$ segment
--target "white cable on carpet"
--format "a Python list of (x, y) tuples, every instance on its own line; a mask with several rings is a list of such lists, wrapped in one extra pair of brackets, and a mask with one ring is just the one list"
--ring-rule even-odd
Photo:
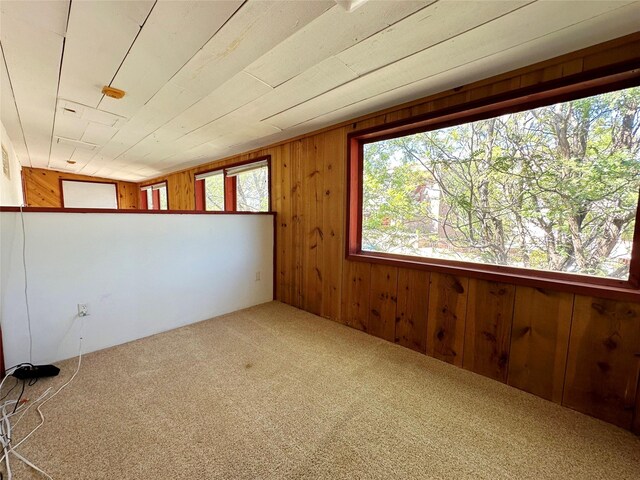
[[(2, 443), (4, 453), (0, 460), (0, 465), (4, 460), (7, 470), (8, 480), (12, 480), (12, 475), (9, 458), (11, 454), (28, 466), (41, 473), (51, 480), (53, 479), (45, 472), (16, 451), (16, 449), (32, 436), (46, 421), (41, 409), (47, 402), (53, 398), (72, 382), (80, 370), (82, 359), (82, 332), (81, 334), (79, 344), (78, 364), (76, 369), (71, 378), (52, 394), (49, 396), (46, 395), (53, 389), (49, 388), (32, 403), (25, 407), (24, 404), (13, 413), (8, 413), (6, 409), (8, 405), (15, 404), (17, 400), (11, 400), (5, 401), (2, 405), (2, 420), (0, 423), (0, 440)], [(37, 403), (41, 400), (43, 400), (36, 409), (40, 417), (40, 423), (30, 432), (15, 445), (11, 445), (11, 433), (12, 427), (10, 417), (18, 413), (22, 414), (15, 423), (17, 424), (21, 420), (32, 405)], [(10, 374), (8, 373), (0, 384), (0, 389)], [(81, 322), (81, 333), (83, 324)]]
[(40, 473), (41, 473), (46, 476), (49, 480), (53, 480), (53, 478), (48, 474), (44, 471), (28, 460), (13, 450), (12, 449), (11, 453), (24, 463), (33, 469)]
[(33, 405), (38, 403), (41, 400), (47, 396), (52, 389), (52, 387), (48, 387), (42, 395), (35, 400), (34, 401), (29, 403), (24, 409), (19, 411), (14, 414), (9, 414), (9, 418), (10, 417), (21, 412), (22, 410), (22, 413), (12, 426), (14, 430), (18, 424), (25, 415)]
[(12, 452), (23, 443), (45, 423), (45, 419), (41, 409), (46, 403), (54, 397), (68, 385), (71, 383), (79, 371), (81, 365), (82, 355), (82, 337), (80, 343), (80, 349), (77, 368), (72, 376), (69, 380), (50, 396), (43, 401), (36, 409), (40, 415), (41, 421), (34, 429), (17, 444), (11, 447), (10, 452)]

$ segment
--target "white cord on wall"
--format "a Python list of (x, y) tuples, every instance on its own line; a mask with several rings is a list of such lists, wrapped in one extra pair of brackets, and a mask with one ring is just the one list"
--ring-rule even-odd
[(28, 329), (29, 337), (29, 362), (32, 363), (33, 362), (32, 353), (32, 338), (31, 321), (29, 304), (28, 295), (28, 278), (26, 260), (26, 235), (24, 217), (23, 205), (20, 205), (20, 211), (22, 231), (22, 258), (24, 277), (24, 291), (27, 320)]

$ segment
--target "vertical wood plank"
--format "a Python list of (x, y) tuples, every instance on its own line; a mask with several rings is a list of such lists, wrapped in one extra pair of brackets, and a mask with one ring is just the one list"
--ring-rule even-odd
[(178, 186), (174, 186), (174, 190), (177, 192), (179, 200), (176, 207), (170, 203), (168, 208), (175, 210), (175, 209), (182, 210), (195, 210), (195, 178), (192, 172), (187, 171), (185, 172), (179, 172), (174, 180), (178, 182)]
[(467, 305), (463, 367), (480, 374), (505, 383), (507, 379), (511, 332), (515, 293), (515, 287), (511, 285), (475, 279), (470, 279), (469, 284), (469, 293)]
[(139, 188), (136, 184), (125, 182), (118, 182), (118, 205), (120, 209), (137, 209), (140, 201)]
[(345, 251), (344, 238), (344, 218), (346, 206), (344, 187), (346, 183), (346, 163), (343, 158), (346, 147), (346, 133), (343, 127), (326, 133), (322, 136), (324, 145), (323, 152), (323, 170), (322, 174), (324, 251), (323, 250), (322, 268), (324, 280), (323, 287), (321, 315), (334, 320), (338, 320), (340, 316), (342, 287), (342, 270)]
[(342, 323), (357, 329), (368, 332), (369, 305), (370, 297), (371, 271), (371, 264), (360, 262), (351, 262), (345, 261), (343, 272)]
[(293, 273), (292, 250), (290, 246), (293, 245), (291, 195), (291, 188), (290, 145), (284, 145), (279, 148), (277, 154), (272, 155), (272, 185), (278, 185), (278, 194), (274, 196), (272, 208), (277, 212), (277, 261), (278, 271), (277, 280), (278, 284), (276, 289), (278, 300), (288, 304), (292, 304), (292, 277)]
[(298, 141), (292, 142), (291, 149), (292, 156), (291, 161), (292, 168), (291, 173), (292, 220), (293, 226), (293, 241), (289, 247), (293, 256), (293, 264), (294, 268), (293, 277), (293, 288), (294, 294), (292, 298), (292, 305), (302, 309), (304, 292), (303, 290), (302, 271), (303, 243), (301, 240), (303, 237), (303, 226), (302, 222), (304, 217), (303, 208), (304, 201), (302, 196), (301, 173), (302, 151), (302, 141)]
[(383, 339), (394, 342), (395, 338), (395, 324), (397, 300), (398, 276), (398, 268), (385, 265), (373, 264), (371, 268), (370, 301), (368, 324), (368, 332)]
[(319, 316), (321, 310), (323, 289), (322, 285), (323, 281), (322, 263), (324, 234), (322, 230), (322, 189), (321, 168), (322, 156), (321, 151), (323, 146), (317, 137), (308, 137), (303, 140), (301, 154), (302, 178), (303, 216), (302, 221), (304, 236), (300, 238), (303, 245), (303, 299), (302, 308)]
[(281, 213), (276, 214), (274, 225), (275, 246), (274, 273), (274, 280), (275, 300), (281, 300), (283, 294), (279, 291), (283, 288), (283, 277), (284, 273), (282, 252), (283, 234), (282, 206), (283, 202), (282, 179), (283, 158), (282, 148), (276, 148), (271, 157), (270, 180), (270, 186), (271, 210)]
[(569, 293), (561, 293), (542, 289), (518, 286), (516, 290), (513, 325), (509, 359), (508, 384), (557, 403), (561, 404), (573, 305), (573, 295)]
[(576, 295), (573, 314), (563, 400), (563, 405), (593, 416), (627, 429), (631, 429), (635, 405), (640, 365), (640, 305)]
[(430, 282), (430, 272), (419, 270), (400, 268), (398, 272), (397, 305), (395, 335), (395, 342), (401, 345), (422, 353), (426, 353), (427, 328)]
[(458, 366), (462, 366), (463, 358), (463, 353), (469, 278), (436, 273), (431, 273), (428, 313), (426, 347), (427, 355)]

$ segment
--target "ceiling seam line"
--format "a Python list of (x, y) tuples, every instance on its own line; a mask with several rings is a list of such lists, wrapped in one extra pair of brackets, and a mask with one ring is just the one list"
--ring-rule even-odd
[(273, 90), (276, 88), (265, 81), (247, 71), (243, 69), (241, 72), (246, 74), (247, 75), (248, 75), (254, 79), (265, 85)]
[(22, 121), (15, 96), (15, 93), (13, 87), (5, 54), (2, 46), (2, 42), (0, 42), (0, 51), (2, 52), (3, 62), (5, 65), (9, 82), (9, 86), (12, 94), (14, 104), (18, 118), (18, 120), (22, 134), (22, 136), (30, 166), (33, 168), (33, 164), (31, 158), (29, 148), (27, 142), (26, 137), (23, 126)]
[(51, 157), (56, 121), (56, 116), (58, 100), (60, 89), (61, 77), (63, 65), (64, 55), (66, 43), (66, 39), (70, 18), (70, 16), (73, 0), (70, 0), (68, 9), (66, 22), (64, 34), (62, 41), (62, 48), (61, 52), (57, 86), (56, 90), (55, 105), (53, 115), (53, 119), (50, 139), (50, 143), (48, 156), (47, 163), (47, 168), (50, 168), (51, 162)]
[[(153, 5), (149, 11), (147, 15), (140, 26), (138, 31), (136, 35), (132, 41), (127, 51), (123, 57), (121, 62), (113, 76), (108, 85), (111, 86), (121, 68), (142, 31), (143, 28), (154, 9), (157, 4), (157, 0), (155, 0)], [(82, 172), (86, 166), (88, 166), (95, 157), (99, 154), (103, 146), (77, 171)], [(99, 110), (100, 105), (104, 99), (105, 95), (103, 94), (94, 109)]]
[[(183, 63), (170, 78), (166, 81), (165, 85), (169, 83), (195, 56), (216, 36), (239, 11), (243, 6), (245, 6), (248, 0), (244, 0), (242, 3), (227, 19), (211, 36), (187, 61)], [(159, 90), (154, 93), (144, 105), (147, 105), (157, 94), (162, 88), (162, 86)]]
[[(111, 80), (109, 81), (108, 85), (111, 86), (122, 66), (126, 60), (131, 50), (135, 44), (145, 25), (148, 19), (152, 13), (156, 5), (158, 0), (155, 0), (153, 5), (145, 18), (142, 23), (139, 27), (139, 29), (131, 43), (127, 51), (123, 57)], [(103, 94), (96, 108), (99, 109), (100, 104), (104, 98), (105, 95)]]

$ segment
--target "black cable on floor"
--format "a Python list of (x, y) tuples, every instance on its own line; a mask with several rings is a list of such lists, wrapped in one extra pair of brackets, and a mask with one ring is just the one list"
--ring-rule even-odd
[(24, 393), (26, 382), (26, 380), (22, 380), (22, 388), (19, 396), (17, 400), (15, 405), (12, 413), (15, 413)]
[(15, 384), (11, 388), (0, 400), (1, 401), (8, 397), (8, 396), (15, 388), (18, 384), (19, 383), (19, 379), (16, 378), (16, 380)]

